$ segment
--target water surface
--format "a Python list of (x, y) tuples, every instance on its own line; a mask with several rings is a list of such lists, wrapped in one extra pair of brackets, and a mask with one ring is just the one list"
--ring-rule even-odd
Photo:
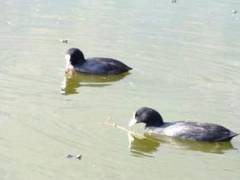
[[(81, 0), (68, 1), (58, 0), (48, 1), (44, 0), (24, 1), (11, 0), (0, 2), (0, 47), (1, 51), (0, 80), (0, 178), (8, 180), (41, 179), (122, 179), (196, 179), (225, 179), (238, 180), (240, 176), (239, 136), (229, 144), (180, 143), (145, 140), (138, 140), (129, 145), (127, 132), (103, 124), (110, 116), (113, 122), (126, 126), (134, 111), (142, 106), (150, 106), (160, 111), (165, 120), (193, 120), (203, 122), (219, 123), (240, 133), (240, 100), (240, 75), (239, 71), (240, 65), (240, 4), (239, 0), (194, 0), (177, 0), (176, 4), (169, 0), (147, 0), (117, 1), (111, 0), (93, 1)], [(61, 88), (64, 77), (64, 53), (70, 47), (79, 47), (87, 57), (99, 56), (117, 58), (135, 69), (129, 74), (112, 81), (81, 77), (70, 82), (68, 94), (61, 93)], [(82, 160), (65, 158), (69, 154), (82, 154)], [(134, 130), (142, 134), (142, 126), (137, 126)], [(60, 43), (60, 39), (69, 39), (69, 44)], [(237, 9), (237, 14), (231, 11)]]

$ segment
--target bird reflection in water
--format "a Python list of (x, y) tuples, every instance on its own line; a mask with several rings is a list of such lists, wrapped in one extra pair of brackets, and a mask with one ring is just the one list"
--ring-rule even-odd
[(105, 75), (106, 76), (100, 75), (102, 76), (96, 75), (82, 74), (78, 73), (74, 73), (72, 74), (66, 74), (64, 77), (64, 79), (61, 86), (61, 94), (68, 95), (74, 94), (78, 94), (78, 89), (80, 86), (97, 87), (103, 87), (112, 85), (112, 82), (118, 81), (122, 79), (130, 73), (125, 73), (118, 75), (113, 75), (109, 76)]
[(130, 151), (132, 152), (134, 156), (142, 156), (153, 157), (153, 155), (160, 147), (160, 145), (164, 145), (168, 144), (173, 145), (174, 148), (179, 148), (185, 150), (198, 151), (206, 153), (209, 153), (224, 154), (226, 151), (234, 149), (234, 148), (231, 143), (232, 142), (203, 142), (197, 141), (181, 140), (169, 137), (157, 137), (145, 134), (143, 137), (138, 137), (131, 133), (128, 133), (129, 147)]
[(153, 155), (152, 154), (157, 151), (159, 146), (160, 146), (160, 140), (153, 137), (148, 137), (144, 136), (142, 137), (138, 137), (135, 135), (131, 133), (128, 133), (129, 147), (130, 151), (136, 156), (142, 156), (153, 157)]

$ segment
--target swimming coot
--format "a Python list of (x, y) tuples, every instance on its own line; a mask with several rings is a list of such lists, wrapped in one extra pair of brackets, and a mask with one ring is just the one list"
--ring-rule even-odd
[(89, 74), (102, 75), (113, 75), (120, 74), (126, 72), (127, 72), (132, 69), (123, 63), (117, 60), (109, 58), (104, 58), (100, 57), (88, 58), (86, 60), (83, 54), (79, 49), (75, 48), (70, 48), (67, 52), (66, 57), (65, 55), (66, 61), (65, 72), (74, 71), (81, 73)]
[(184, 121), (170, 122), (163, 122), (163, 120), (160, 114), (155, 110), (151, 108), (145, 107), (141, 107), (143, 108), (138, 109), (134, 115), (133, 119), (129, 122), (129, 126), (131, 126), (135, 124), (136, 123), (145, 123), (145, 131), (148, 133), (155, 135), (163, 135), (182, 139), (186, 139), (200, 141), (218, 142), (225, 141), (229, 141), (234, 137), (238, 135), (230, 130), (222, 126), (216, 124), (208, 123), (188, 122)]

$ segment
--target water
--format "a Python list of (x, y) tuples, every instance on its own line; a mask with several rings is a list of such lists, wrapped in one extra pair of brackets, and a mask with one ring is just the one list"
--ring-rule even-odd
[[(240, 178), (239, 136), (230, 143), (215, 144), (171, 141), (157, 141), (153, 139), (140, 139), (132, 137), (134, 141), (130, 144), (126, 132), (120, 129), (105, 125), (104, 122), (111, 117), (111, 122), (126, 126), (134, 111), (142, 106), (150, 106), (160, 111), (165, 120), (190, 120), (218, 123), (240, 133), (239, 88), (240, 46), (240, 4), (238, 0), (214, 0), (210, 1), (204, 0), (187, 1), (177, 0), (175, 4), (170, 0), (163, 1), (151, 0), (116, 1), (112, 0), (92, 1), (49, 1), (43, 0), (27, 1), (8, 0), (0, 2), (0, 47), (1, 51), (0, 80), (0, 177), (7, 180), (44, 179), (159, 179), (227, 179), (236, 180)], [(97, 56), (118, 58), (135, 69), (129, 74), (111, 79), (90, 77), (79, 77), (69, 81), (65, 90), (61, 93), (61, 88), (64, 78), (64, 53), (70, 47), (80, 47), (87, 57)], [(66, 157), (70, 155), (82, 155), (82, 160)], [(141, 134), (143, 130), (141, 125), (133, 129)], [(69, 44), (61, 43), (61, 39), (69, 39)]]

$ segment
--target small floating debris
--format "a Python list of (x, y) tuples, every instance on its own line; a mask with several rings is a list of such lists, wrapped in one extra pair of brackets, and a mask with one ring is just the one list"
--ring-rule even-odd
[(175, 3), (177, 2), (177, 0), (173, 0), (170, 2)]
[(65, 156), (69, 159), (73, 158), (75, 156), (71, 154), (67, 154), (69, 155)]
[(74, 159), (81, 160), (82, 159), (82, 155), (77, 154), (79, 155), (68, 154), (66, 157), (69, 159)]
[(232, 10), (232, 14), (237, 14), (239, 12), (236, 10)]
[(82, 156), (83, 155), (76, 155), (76, 159), (81, 160)]
[(59, 39), (59, 41), (65, 44), (68, 44), (69, 42), (69, 40), (67, 39)]

